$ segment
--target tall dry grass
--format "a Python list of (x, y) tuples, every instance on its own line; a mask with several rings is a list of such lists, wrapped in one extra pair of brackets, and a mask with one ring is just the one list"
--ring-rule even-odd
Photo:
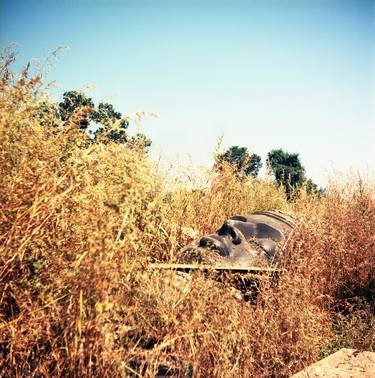
[[(2, 54), (0, 68), (0, 170), (0, 374), (5, 377), (94, 376), (152, 376), (168, 367), (175, 376), (191, 373), (195, 376), (233, 377), (237, 376), (276, 377), (288, 376), (325, 354), (342, 346), (374, 349), (374, 279), (375, 189), (373, 183), (352, 181), (330, 189), (322, 199), (302, 194), (292, 203), (287, 203), (282, 189), (269, 182), (257, 180), (239, 181), (228, 166), (219, 173), (209, 172), (206, 186), (188, 186), (162, 174), (141, 149), (101, 143), (88, 144), (78, 126), (81, 113), (77, 112), (68, 126), (62, 126), (40, 92), (40, 77), (30, 77), (27, 68), (18, 78), (10, 71), (14, 56)], [(296, 214), (296, 232), (284, 256), (284, 273), (277, 284), (264, 282), (255, 303), (240, 301), (227, 285), (197, 274), (189, 278), (150, 270), (149, 263), (153, 261), (172, 261), (180, 248), (190, 242), (194, 236), (213, 231), (230, 215), (268, 209), (291, 211)]]

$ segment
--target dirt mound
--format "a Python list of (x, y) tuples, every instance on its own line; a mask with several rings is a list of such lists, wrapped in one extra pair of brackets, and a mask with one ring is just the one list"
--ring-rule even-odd
[(343, 378), (370, 378), (375, 377), (375, 353), (366, 351), (361, 352), (354, 349), (346, 349), (344, 348), (326, 358), (315, 363), (298, 373), (292, 376), (291, 378), (312, 378), (316, 377)]

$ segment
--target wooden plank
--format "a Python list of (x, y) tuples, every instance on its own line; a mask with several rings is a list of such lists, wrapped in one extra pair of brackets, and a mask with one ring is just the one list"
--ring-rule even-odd
[(221, 272), (245, 274), (278, 274), (282, 271), (280, 269), (265, 267), (255, 267), (233, 266), (216, 266), (206, 265), (184, 264), (172, 264), (158, 263), (149, 264), (151, 269), (162, 270), (173, 270), (185, 272), (197, 271), (208, 272)]

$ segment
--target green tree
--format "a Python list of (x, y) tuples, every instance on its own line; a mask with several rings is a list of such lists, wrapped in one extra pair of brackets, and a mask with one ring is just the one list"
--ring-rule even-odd
[(281, 149), (274, 149), (268, 153), (267, 161), (266, 164), (271, 170), (278, 184), (283, 185), (285, 189), (288, 198), (292, 198), (291, 197), (293, 190), (301, 186), (305, 181), (305, 169), (302, 165), (299, 159), (299, 154), (286, 152)]
[(95, 138), (101, 134), (106, 132), (109, 140), (122, 144), (126, 143), (128, 139), (126, 131), (129, 125), (128, 119), (122, 118), (122, 114), (114, 109), (113, 105), (108, 103), (99, 103), (98, 107), (94, 109), (90, 116), (93, 121), (97, 123), (97, 128), (92, 131), (91, 135)]
[(325, 190), (314, 183), (311, 179), (307, 179), (305, 183), (306, 187), (306, 192), (309, 194), (317, 195), (319, 197), (323, 196), (325, 192)]
[(151, 139), (147, 138), (144, 134), (140, 133), (135, 134), (137, 135), (131, 137), (128, 141), (128, 145), (137, 146), (145, 149), (146, 153), (147, 152), (152, 143)]
[(68, 91), (63, 94), (63, 99), (58, 106), (60, 119), (67, 124), (72, 116), (80, 110), (85, 110), (80, 114), (79, 121), (79, 126), (81, 130), (86, 132), (92, 141), (100, 140), (105, 143), (110, 141), (121, 144), (138, 145), (142, 143), (146, 151), (151, 144), (151, 140), (144, 135), (139, 133), (134, 137), (128, 138), (127, 131), (130, 121), (114, 108), (112, 104), (106, 103), (100, 103), (96, 107), (93, 100), (80, 91)]
[(256, 154), (249, 154), (249, 153), (246, 147), (232, 146), (225, 153), (217, 155), (217, 166), (220, 167), (221, 163), (226, 162), (231, 164), (239, 176), (241, 178), (247, 176), (251, 176), (255, 177), (257, 176), (262, 165), (260, 156)]
[(59, 103), (59, 111), (60, 117), (64, 122), (68, 122), (71, 116), (79, 109), (85, 108), (89, 110), (84, 116), (80, 117), (79, 125), (82, 130), (86, 130), (90, 123), (90, 116), (91, 110), (94, 110), (94, 104), (91, 98), (86, 97), (82, 92), (76, 91), (68, 91), (63, 94), (63, 101)]

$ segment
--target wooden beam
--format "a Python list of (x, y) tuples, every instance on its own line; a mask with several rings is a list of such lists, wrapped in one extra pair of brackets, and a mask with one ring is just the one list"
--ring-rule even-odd
[(185, 272), (197, 271), (206, 272), (225, 272), (233, 274), (233, 273), (244, 274), (277, 274), (282, 273), (280, 269), (265, 267), (255, 267), (233, 266), (216, 266), (206, 265), (184, 264), (178, 264), (158, 263), (149, 264), (151, 269), (160, 270), (173, 270)]

